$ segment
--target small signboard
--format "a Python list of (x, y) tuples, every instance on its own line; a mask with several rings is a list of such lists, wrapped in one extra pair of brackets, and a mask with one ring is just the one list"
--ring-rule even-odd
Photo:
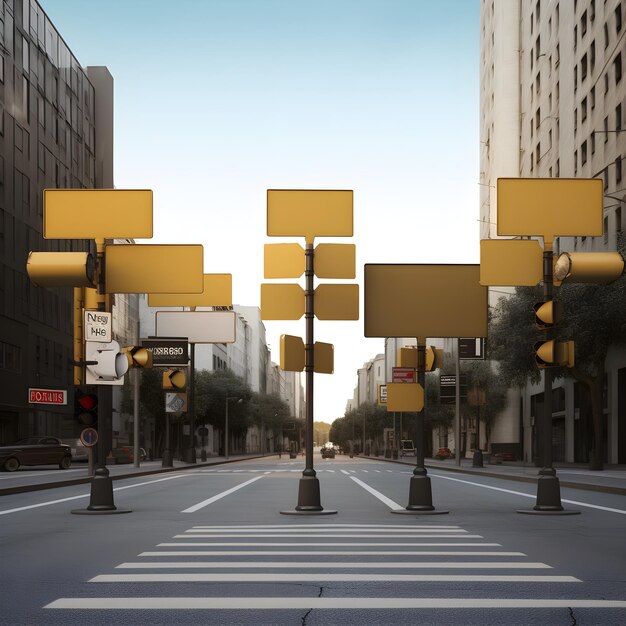
[(485, 360), (485, 339), (480, 337), (475, 338), (459, 338), (459, 360)]
[(80, 434), (80, 439), (84, 446), (89, 447), (93, 447), (97, 444), (98, 440), (98, 432), (93, 428), (85, 428)]
[(28, 392), (29, 394), (29, 404), (44, 404), (63, 405), (67, 405), (67, 391), (63, 390), (47, 389), (29, 388)]
[[(440, 375), (440, 400), (442, 404), (455, 403), (456, 399), (456, 375)], [(461, 376), (461, 382), (460, 395), (461, 399), (466, 399), (467, 395), (466, 378), (465, 376)]]
[(103, 343), (108, 343), (112, 341), (111, 326), (112, 328), (112, 313), (93, 310), (84, 310), (84, 341), (93, 341)]
[(378, 385), (378, 404), (381, 405), (386, 405), (387, 403), (387, 385), (385, 384), (382, 384)]
[(176, 413), (183, 412), (187, 410), (187, 393), (179, 393), (165, 392), (165, 409), (166, 413)]
[(392, 383), (413, 383), (417, 382), (416, 375), (416, 370), (412, 368), (394, 367), (392, 370)]
[(188, 347), (189, 343), (186, 337), (180, 338), (150, 338), (141, 340), (142, 347), (152, 351), (152, 362), (153, 366), (162, 366), (166, 367), (175, 366), (187, 366), (189, 361)]

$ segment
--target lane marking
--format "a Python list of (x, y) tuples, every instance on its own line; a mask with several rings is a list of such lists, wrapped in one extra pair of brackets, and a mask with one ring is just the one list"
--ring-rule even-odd
[[(186, 534), (175, 535), (173, 538), (235, 538), (239, 537), (246, 538), (284, 538), (285, 534), (266, 534), (262, 535), (256, 534), (205, 534), (199, 533), (194, 535)], [(303, 538), (366, 538), (381, 538), (381, 535), (363, 534), (350, 534), (346, 533), (340, 534), (323, 534), (307, 533), (305, 534), (298, 534), (290, 535), (290, 537)], [(405, 535), (397, 535), (396, 538), (441, 538), (483, 539), (483, 536), (479, 535), (460, 534), (456, 535), (436, 534), (425, 534), (421, 535), (411, 534)]]
[[(536, 494), (530, 494), (493, 486), (483, 484), (465, 480), (434, 474), (428, 474), (434, 477), (470, 485), (521, 496), (534, 499), (536, 498)], [(594, 509), (626, 515), (626, 510), (619, 509), (597, 505), (566, 499), (561, 499), (561, 502)]]
[(343, 524), (326, 523), (322, 524), (290, 524), (287, 526), (283, 524), (251, 525), (194, 525), (192, 529), (213, 529), (222, 531), (233, 529), (239, 529), (249, 531), (259, 529), (275, 529), (308, 528), (318, 529), (331, 528), (335, 530), (344, 529), (354, 529), (355, 531), (361, 529), (367, 530), (408, 529), (412, 530), (419, 529), (437, 530), (442, 529), (452, 529), (463, 530), (457, 525), (453, 525), (419, 524), (415, 525), (399, 524)]
[[(500, 543), (452, 542), (339, 542), (226, 542), (219, 541), (215, 542), (165, 542), (157, 544), (157, 547), (200, 547), (223, 546), (234, 547), (238, 546), (249, 547), (312, 547), (316, 546), (329, 547), (412, 547), (420, 546), (421, 547), (501, 547)], [(179, 537), (188, 537), (183, 535)]]
[(213, 574), (201, 573), (140, 574), (121, 574), (99, 575), (87, 581), (91, 583), (151, 582), (218, 582), (222, 583), (233, 582), (389, 582), (482, 582), (513, 583), (564, 583), (583, 582), (573, 576), (511, 575), (478, 575), (390, 574), (328, 573), (306, 574), (289, 572), (285, 573), (274, 572), (261, 574), (239, 573), (222, 573)]
[(372, 555), (377, 556), (469, 556), (474, 557), (478, 556), (499, 557), (526, 557), (526, 553), (518, 552), (478, 551), (444, 550), (439, 551), (431, 550), (416, 550), (412, 551), (398, 550), (355, 550), (351, 551), (339, 550), (244, 550), (179, 550), (177, 551), (153, 551), (140, 553), (138, 557), (183, 556), (291, 556), (366, 556)]
[(454, 598), (371, 598), (353, 598), (253, 597), (231, 598), (187, 597), (103, 597), (101, 598), (59, 598), (43, 608), (51, 609), (146, 610), (154, 609), (165, 610), (265, 610), (348, 609), (356, 610), (365, 609), (443, 609), (543, 609), (568, 608), (625, 609), (626, 601), (619, 600), (571, 599), (558, 599)]
[(342, 473), (346, 475), (350, 475), (350, 474), (347, 470), (342, 469), (340, 470), (341, 472)]
[(224, 497), (242, 488), (263, 478), (263, 476), (257, 476), (241, 484), (205, 500), (180, 512), (183, 513), (191, 513), (195, 512)]
[(352, 480), (367, 491), (373, 495), (386, 505), (391, 509), (399, 509), (403, 508), (403, 507), (373, 488), (354, 476), (350, 476), (351, 480)]
[(256, 561), (248, 562), (216, 561), (181, 561), (177, 562), (126, 562), (116, 566), (116, 569), (356, 569), (409, 569), (413, 570), (434, 569), (553, 569), (549, 565), (539, 562), (484, 562), (480, 561), (466, 562), (443, 562), (439, 561), (425, 562), (354, 562), (297, 562)]
[[(79, 495), (46, 502), (0, 511), (0, 515), (8, 514), (55, 504), (76, 500), (82, 498), (90, 497), (90, 493), (87, 493)], [(132, 488), (139, 487), (186, 476), (186, 474), (179, 474), (150, 481), (114, 488), (113, 491), (119, 491)]]
[[(411, 533), (417, 536), (429, 532), (436, 532), (456, 534), (467, 533), (467, 531), (457, 528), (440, 528), (436, 527), (424, 528), (416, 528), (412, 529), (408, 528), (397, 529), (393, 528), (328, 528), (318, 527), (314, 531), (322, 533), (331, 532), (349, 531), (355, 533), (363, 532), (380, 533), (384, 535), (399, 533)], [(191, 534), (201, 532), (205, 533), (212, 532), (217, 532), (246, 533), (254, 532), (261, 535), (272, 532), (276, 532), (277, 528), (264, 528), (260, 527), (244, 528), (231, 527), (229, 528), (215, 528), (207, 527), (201, 528), (195, 527), (184, 532), (191, 533)], [(303, 531), (298, 528), (282, 527), (281, 531), (286, 535)]]

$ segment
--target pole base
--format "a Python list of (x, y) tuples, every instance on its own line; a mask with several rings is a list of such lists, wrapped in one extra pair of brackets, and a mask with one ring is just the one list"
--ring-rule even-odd
[(114, 503), (112, 481), (109, 475), (109, 470), (105, 467), (100, 467), (95, 470), (95, 475), (91, 482), (90, 499), (89, 506), (85, 509), (72, 510), (71, 513), (83, 515), (129, 513), (131, 510), (118, 509)]
[(305, 476), (300, 477), (299, 485), (298, 504), (294, 510), (282, 511), (279, 513), (287, 515), (321, 515), (336, 514), (337, 510), (326, 510), (321, 506), (320, 497), (320, 492), (319, 479), (315, 476)]
[(391, 511), (392, 513), (413, 514), (446, 514), (450, 511), (440, 511), (436, 510), (432, 503), (432, 492), (430, 479), (423, 468), (416, 468), (418, 474), (411, 475), (410, 483), (409, 502), (405, 509), (395, 509)]
[(169, 450), (165, 450), (163, 451), (162, 460), (162, 467), (173, 467), (173, 459), (172, 452)]
[(480, 468), (484, 467), (483, 462), (483, 455), (481, 450), (475, 450), (473, 455), (472, 466), (475, 467), (480, 467)]
[(571, 515), (580, 514), (579, 510), (566, 510), (562, 507), (560, 495), (560, 485), (558, 477), (555, 474), (554, 470), (541, 470), (546, 473), (539, 476), (537, 483), (537, 497), (535, 506), (531, 509), (518, 510), (517, 512), (522, 514), (541, 515)]

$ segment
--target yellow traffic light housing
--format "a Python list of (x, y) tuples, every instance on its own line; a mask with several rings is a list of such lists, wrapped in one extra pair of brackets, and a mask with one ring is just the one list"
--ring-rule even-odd
[(587, 253), (564, 253), (558, 256), (554, 269), (554, 275), (557, 280), (572, 283), (585, 283), (608, 284), (618, 279), (624, 273), (624, 260), (621, 254), (617, 252), (591, 252)]
[(546, 330), (554, 326), (559, 319), (560, 315), (560, 306), (554, 300), (549, 300), (549, 301), (537, 303), (532, 307), (535, 312), (535, 323), (540, 330)]
[(178, 369), (169, 369), (163, 372), (162, 381), (162, 388), (165, 390), (180, 390), (186, 388), (186, 375), (184, 370)]
[(34, 252), (30, 251), (28, 256), (27, 265), (27, 272), (31, 281), (35, 286), (44, 287), (93, 287), (95, 283), (95, 261), (92, 255), (86, 252)]
[(140, 346), (127, 346), (122, 348), (122, 351), (128, 360), (129, 367), (137, 367), (148, 368), (152, 367), (152, 351)]
[(444, 350), (436, 348), (431, 346), (432, 347), (426, 347), (424, 353), (424, 371), (431, 372), (442, 367), (444, 358)]
[(559, 367), (574, 367), (574, 352), (575, 346), (574, 341), (560, 341), (550, 340), (536, 343), (534, 347), (536, 360), (538, 368)]

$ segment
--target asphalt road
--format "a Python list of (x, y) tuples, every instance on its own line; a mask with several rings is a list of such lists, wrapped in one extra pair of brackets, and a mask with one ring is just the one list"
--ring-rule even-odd
[(581, 510), (581, 515), (561, 516), (519, 515), (515, 510), (533, 507), (536, 494), (534, 484), (503, 481), (489, 476), (465, 475), (441, 467), (429, 470), (436, 511), (450, 511), (440, 515), (392, 515), (389, 511), (407, 506), (411, 467), (391, 463), (340, 456), (323, 462), (317, 455), (314, 463), (320, 480), (322, 505), (337, 514), (308, 516), (280, 514), (295, 509), (303, 460), (268, 458), (115, 480), (115, 505), (131, 513), (107, 515), (71, 515), (71, 509), (85, 509), (89, 500), (89, 485), (79, 485), (3, 496), (0, 500), (0, 624), (168, 624), (435, 624), (625, 625), (626, 619), (626, 500), (623, 495), (563, 488), (561, 494), (565, 508)]

